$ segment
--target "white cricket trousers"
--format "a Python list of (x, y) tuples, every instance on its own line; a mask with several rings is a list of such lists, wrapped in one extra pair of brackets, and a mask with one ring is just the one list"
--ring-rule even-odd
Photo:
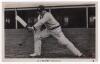
[(66, 38), (61, 29), (61, 27), (59, 27), (57, 28), (52, 30), (48, 30), (46, 29), (41, 32), (41, 31), (36, 32), (34, 35), (34, 53), (41, 54), (41, 39), (44, 38), (49, 37), (47, 36), (51, 35), (55, 38), (56, 38), (59, 43), (66, 46), (75, 56), (81, 56), (82, 54), (73, 44), (72, 42), (67, 39), (69, 38)]

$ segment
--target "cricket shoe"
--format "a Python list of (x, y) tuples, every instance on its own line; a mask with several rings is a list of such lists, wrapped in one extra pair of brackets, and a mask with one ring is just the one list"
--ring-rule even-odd
[(84, 55), (79, 56), (79, 58), (87, 58), (87, 56), (83, 54)]
[(41, 55), (37, 53), (33, 53), (33, 54), (28, 55), (32, 57), (40, 56)]

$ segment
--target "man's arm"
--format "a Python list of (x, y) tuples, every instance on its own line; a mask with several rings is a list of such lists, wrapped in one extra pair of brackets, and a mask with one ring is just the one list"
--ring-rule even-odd
[(42, 19), (38, 20), (38, 21), (33, 27), (37, 29), (41, 26), (47, 21), (49, 20), (49, 14), (47, 12)]

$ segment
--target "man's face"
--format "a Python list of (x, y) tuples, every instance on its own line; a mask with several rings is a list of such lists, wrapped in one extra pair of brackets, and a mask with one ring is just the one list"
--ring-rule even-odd
[(42, 11), (39, 7), (38, 10), (38, 14), (42, 14)]

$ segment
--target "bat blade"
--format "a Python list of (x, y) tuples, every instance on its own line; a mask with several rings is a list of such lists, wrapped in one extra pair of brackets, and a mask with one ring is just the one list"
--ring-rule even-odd
[(17, 21), (24, 27), (28, 26), (27, 25), (27, 24), (22, 18), (17, 15), (16, 18)]

